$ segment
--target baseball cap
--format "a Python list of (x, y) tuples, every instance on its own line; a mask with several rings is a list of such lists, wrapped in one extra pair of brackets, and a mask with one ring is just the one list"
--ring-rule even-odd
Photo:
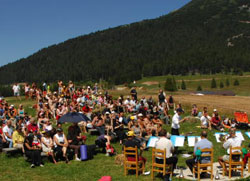
[(214, 109), (213, 112), (217, 112), (217, 109)]
[(134, 136), (134, 131), (129, 131), (127, 134), (128, 137), (130, 137)]

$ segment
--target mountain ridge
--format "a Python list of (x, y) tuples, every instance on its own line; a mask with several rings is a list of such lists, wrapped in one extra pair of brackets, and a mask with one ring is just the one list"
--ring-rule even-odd
[[(151, 20), (144, 20), (140, 22), (120, 26), (73, 38), (58, 44), (42, 49), (28, 57), (6, 65), (0, 68), (0, 83), (7, 83), (29, 81), (39, 82), (44, 81), (52, 82), (60, 79), (64, 80), (83, 81), (97, 81), (101, 79), (113, 82), (117, 84), (131, 81), (139, 79), (143, 76), (148, 76), (172, 74), (186, 74), (191, 72), (206, 73), (212, 73), (238, 71), (250, 71), (250, 34), (248, 21), (250, 20), (250, 3), (246, 0), (229, 0), (228, 2), (221, 0), (194, 0), (178, 10)], [(238, 35), (242, 35), (236, 38), (232, 38)], [(3, 78), (8, 76), (8, 80)]]

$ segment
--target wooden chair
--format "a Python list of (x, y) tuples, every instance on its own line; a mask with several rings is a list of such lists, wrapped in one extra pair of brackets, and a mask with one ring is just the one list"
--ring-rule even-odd
[(200, 180), (200, 174), (203, 172), (207, 172), (205, 173), (209, 172), (211, 175), (210, 177), (212, 181), (213, 179), (213, 148), (209, 148), (211, 149), (203, 149), (200, 151), (204, 154), (201, 155), (201, 161), (203, 157), (208, 157), (210, 158), (210, 162), (208, 163), (201, 163), (199, 162), (194, 165), (193, 169), (193, 173), (194, 175), (197, 174), (198, 176), (198, 180)]
[(250, 158), (248, 158), (248, 173), (250, 173)]
[[(137, 147), (133, 148), (134, 147), (125, 147), (124, 145), (124, 151), (123, 149), (124, 157), (124, 173), (125, 177), (127, 174), (127, 170), (136, 170), (136, 179), (138, 176), (139, 170), (140, 172), (144, 172), (144, 170), (145, 166), (143, 160), (139, 160), (138, 152)], [(129, 161), (128, 158), (129, 157), (135, 158), (135, 161)]]
[[(172, 178), (173, 172), (173, 164), (166, 164), (166, 150), (162, 150), (154, 148), (152, 150), (152, 173), (151, 178), (154, 179), (154, 172), (162, 173), (164, 177), (166, 174), (170, 174), (170, 178)], [(156, 162), (156, 158), (164, 160), (162, 164)]]
[[(232, 173), (230, 172), (240, 170), (241, 172), (241, 177), (243, 177), (244, 166), (243, 157), (242, 159), (243, 153), (242, 155), (241, 147), (233, 147), (235, 148), (230, 147), (230, 150), (229, 161), (225, 161), (223, 165), (223, 176), (225, 176), (226, 168), (227, 164), (229, 168), (229, 179), (231, 179), (231, 175)], [(238, 156), (239, 158), (239, 160), (233, 160), (233, 157), (237, 156), (236, 157)], [(239, 166), (241, 167), (238, 167)]]

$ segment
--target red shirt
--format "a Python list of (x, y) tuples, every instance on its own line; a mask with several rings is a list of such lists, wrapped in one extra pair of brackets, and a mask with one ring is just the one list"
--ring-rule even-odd
[(27, 126), (28, 132), (33, 132), (38, 131), (38, 127), (37, 124), (33, 125), (35, 124), (30, 124)]
[(91, 108), (87, 107), (88, 106), (83, 106), (82, 111), (85, 113), (91, 112)]
[(213, 123), (217, 125), (217, 123), (218, 125), (220, 121), (219, 117), (215, 118), (217, 117), (212, 117), (212, 121), (211, 119), (212, 123)]

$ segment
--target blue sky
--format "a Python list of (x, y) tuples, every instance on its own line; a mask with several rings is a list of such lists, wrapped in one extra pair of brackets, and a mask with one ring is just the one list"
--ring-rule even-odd
[(28, 56), (45, 47), (82, 35), (112, 27), (158, 17), (166, 14), (181, 7), (191, 0), (0, 0), (0, 66)]

